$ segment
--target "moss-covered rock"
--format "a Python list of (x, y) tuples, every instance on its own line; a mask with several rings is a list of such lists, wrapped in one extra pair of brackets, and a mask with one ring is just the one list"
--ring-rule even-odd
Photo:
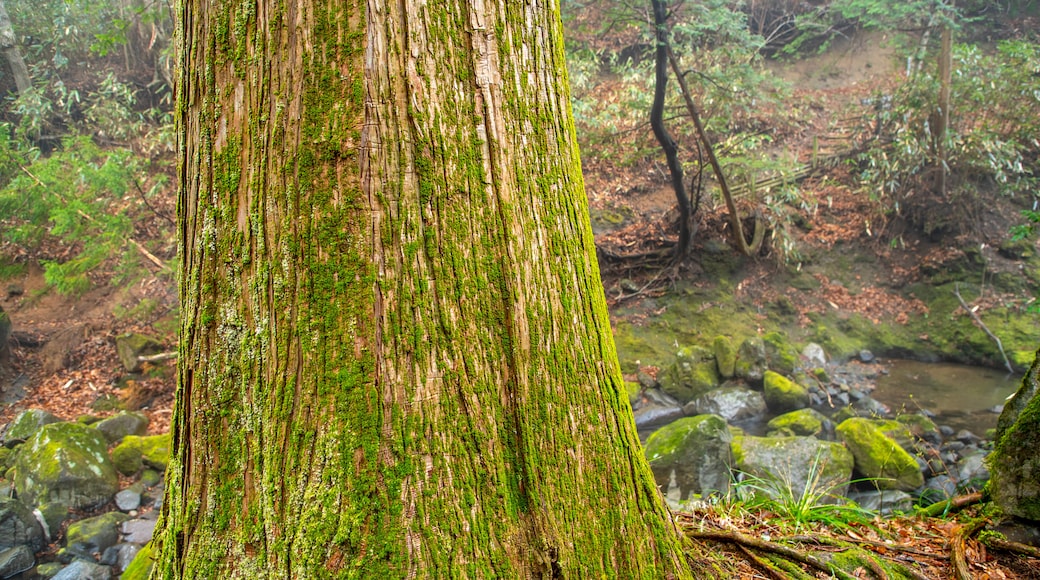
[(4, 497), (0, 501), (0, 550), (20, 545), (29, 546), (34, 552), (39, 550), (45, 543), (45, 537), (43, 529), (30, 509), (17, 499)]
[(147, 431), (149, 420), (147, 416), (139, 412), (121, 412), (98, 422), (93, 425), (98, 431), (102, 433), (109, 442), (116, 442), (121, 440), (128, 435), (144, 436)]
[(872, 479), (873, 485), (880, 489), (896, 489), (904, 491), (914, 490), (924, 485), (924, 479), (916, 459), (902, 447), (899, 440), (906, 442), (910, 440), (910, 435), (906, 427), (894, 421), (881, 421), (863, 418), (849, 418), (837, 426), (836, 433), (849, 449), (854, 457), (856, 469), (863, 477)]
[(5, 445), (10, 446), (25, 441), (31, 437), (45, 425), (56, 423), (61, 419), (46, 411), (38, 409), (29, 409), (18, 414), (11, 423), (4, 435)]
[(901, 414), (897, 416), (895, 420), (906, 427), (914, 438), (924, 440), (936, 444), (941, 443), (942, 439), (941, 433), (936, 425), (931, 419), (924, 415), (919, 413)]
[(789, 341), (786, 335), (781, 332), (775, 331), (766, 334), (763, 339), (766, 355), (767, 367), (779, 373), (789, 375), (793, 373), (798, 365), (799, 357), (799, 352)]
[(1040, 421), (1040, 350), (1036, 355), (1017, 392), (1005, 406), (998, 423), (995, 446), (987, 461), (990, 472), (989, 488), (991, 496), (1007, 514), (1040, 522)]
[(739, 347), (735, 364), (735, 376), (755, 385), (761, 384), (765, 372), (767, 368), (765, 344), (759, 337), (753, 337), (744, 340)]
[(824, 432), (824, 427), (829, 421), (826, 416), (813, 409), (806, 408), (793, 411), (778, 416), (767, 422), (767, 435), (772, 436), (816, 436)]
[(70, 524), (66, 532), (66, 546), (65, 551), (72, 556), (87, 559), (94, 559), (109, 547), (115, 545), (119, 540), (119, 524), (130, 519), (130, 516), (117, 511), (113, 511), (102, 515), (77, 521)]
[(766, 403), (761, 393), (742, 385), (730, 385), (714, 389), (698, 397), (684, 407), (684, 412), (688, 415), (700, 415), (707, 414), (718, 415), (728, 422), (742, 421), (759, 419), (766, 413)]
[(803, 408), (809, 405), (809, 393), (806, 388), (776, 372), (770, 370), (765, 372), (763, 377), (764, 397), (769, 409), (778, 413), (782, 413)]
[(151, 543), (150, 542), (144, 545), (124, 571), (120, 578), (123, 580), (147, 580), (151, 573), (154, 562)]
[(674, 398), (682, 404), (688, 402), (698, 396), (718, 386), (720, 380), (714, 355), (711, 351), (701, 347), (694, 346), (683, 348), (678, 351), (674, 362), (668, 366), (660, 379), (662, 390)]
[(170, 438), (169, 434), (142, 437), (130, 435), (124, 438), (122, 442), (111, 451), (112, 460), (119, 472), (125, 475), (133, 475), (141, 471), (146, 466), (164, 472), (169, 461), (170, 447)]
[(28, 505), (33, 506), (48, 503), (61, 504), (75, 509), (95, 507), (110, 500), (118, 488), (118, 476), (106, 452), (107, 444), (102, 435), (93, 428), (76, 423), (54, 423), (43, 427), (20, 447), (12, 469), (14, 485), (20, 499)]
[(729, 337), (719, 335), (714, 338), (713, 345), (713, 349), (719, 375), (724, 379), (729, 379), (734, 377), (737, 357), (737, 351)]
[(731, 459), (730, 452), (731, 435), (725, 420), (715, 415), (699, 415), (680, 419), (654, 432), (648, 439), (645, 446), (645, 453), (653, 471), (658, 485), (667, 490), (673, 473), (682, 499), (688, 499), (691, 494), (702, 494), (728, 491), (731, 479), (730, 472)]
[(734, 438), (731, 446), (737, 469), (741, 472), (763, 480), (762, 491), (777, 499), (785, 497), (801, 497), (804, 492), (815, 496), (818, 503), (840, 503), (852, 475), (854, 463), (852, 454), (839, 443), (818, 440), (814, 437), (761, 437), (746, 436)]
[(158, 353), (162, 352), (162, 344), (156, 339), (146, 335), (138, 333), (126, 333), (116, 337), (116, 347), (118, 356), (125, 369), (129, 372), (137, 372), (141, 370), (141, 366), (139, 361), (139, 357)]

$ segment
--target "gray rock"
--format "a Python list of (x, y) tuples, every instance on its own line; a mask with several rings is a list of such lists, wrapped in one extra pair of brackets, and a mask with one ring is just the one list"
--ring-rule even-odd
[(0, 577), (5, 579), (10, 578), (21, 572), (28, 570), (35, 565), (34, 551), (27, 546), (21, 545), (0, 551)]
[(110, 567), (83, 560), (75, 560), (51, 578), (54, 580), (110, 580), (112, 574)]
[(827, 361), (826, 354), (822, 346), (815, 343), (808, 343), (803, 349), (801, 355), (806, 360), (808, 367), (822, 367), (826, 365)]
[(140, 550), (140, 545), (131, 543), (120, 543), (105, 550), (100, 560), (101, 565), (112, 566), (117, 573), (122, 573)]
[(121, 527), (121, 533), (123, 534), (125, 542), (140, 544), (144, 544), (150, 541), (156, 524), (156, 520), (150, 519), (136, 518), (123, 523)]
[(118, 442), (128, 435), (135, 435), (140, 436), (146, 434), (149, 421), (147, 417), (143, 413), (137, 412), (122, 412), (113, 416), (97, 422), (94, 427), (105, 436), (106, 440), (110, 443)]
[(705, 393), (684, 407), (684, 412), (688, 415), (702, 415), (709, 414), (718, 415), (728, 422), (735, 422), (760, 418), (766, 413), (766, 403), (761, 393), (742, 386), (725, 386)]
[(958, 495), (958, 484), (956, 479), (952, 476), (947, 474), (931, 478), (926, 481), (925, 485), (921, 490), (919, 504), (926, 505), (947, 500)]
[(1, 498), (0, 503), (0, 548), (7, 548), (22, 545), (28, 546), (34, 552), (42, 548), (45, 542), (44, 531), (38, 520), (31, 510), (18, 500), (10, 498)]
[(141, 493), (138, 492), (131, 489), (125, 489), (115, 494), (115, 502), (118, 509), (125, 512), (138, 509), (141, 505), (142, 499)]
[(61, 419), (46, 411), (37, 409), (31, 409), (22, 412), (14, 419), (8, 427), (4, 435), (4, 445), (10, 448), (22, 443), (33, 435), (45, 425), (56, 423)]
[(19, 498), (28, 505), (58, 504), (73, 508), (92, 508), (109, 501), (118, 489), (118, 476), (107, 452), (105, 439), (94, 428), (75, 423), (55, 423), (43, 427), (25, 443), (18, 453), (13, 467), (14, 475), (13, 479)]
[(874, 362), (875, 358), (874, 354), (868, 350), (864, 349), (859, 351), (858, 358), (861, 362), (866, 363), (870, 363)]
[(853, 403), (853, 407), (860, 416), (869, 417), (886, 417), (891, 415), (891, 409), (886, 405), (869, 396), (864, 395)]
[(898, 512), (908, 513), (913, 510), (913, 497), (906, 492), (895, 490), (870, 490), (849, 493), (848, 498), (865, 510), (877, 512), (885, 516)]
[(957, 464), (957, 472), (960, 478), (960, 483), (961, 487), (972, 487), (981, 488), (991, 477), (990, 471), (987, 465), (987, 458), (990, 454), (986, 451), (978, 450), (963, 457)]
[(678, 500), (686, 500), (695, 494), (726, 493), (729, 489), (731, 479), (730, 468), (732, 462), (730, 446), (732, 436), (724, 419), (715, 415), (700, 415), (680, 419), (654, 432), (648, 439), (645, 446), (645, 453), (658, 484), (668, 492), (672, 482), (678, 489)]
[(737, 471), (762, 480), (760, 487), (766, 487), (764, 491), (775, 499), (791, 495), (799, 497), (806, 493), (815, 497), (818, 503), (839, 503), (846, 492), (852, 473), (854, 462), (852, 454), (840, 443), (821, 441), (813, 437), (759, 437), (743, 436), (734, 438), (732, 445)]

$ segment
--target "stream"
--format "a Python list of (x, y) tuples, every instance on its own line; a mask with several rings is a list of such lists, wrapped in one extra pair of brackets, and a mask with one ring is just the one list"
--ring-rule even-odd
[(966, 429), (985, 438), (987, 430), (996, 427), (1000, 409), (1007, 398), (1017, 390), (1021, 381), (1021, 375), (1008, 373), (1002, 370), (948, 363), (930, 363), (908, 360), (885, 360), (880, 362), (889, 372), (876, 377), (876, 389), (870, 394), (876, 399), (886, 404), (896, 413), (913, 413), (923, 409), (935, 414), (934, 420), (937, 424), (948, 425), (956, 430)]

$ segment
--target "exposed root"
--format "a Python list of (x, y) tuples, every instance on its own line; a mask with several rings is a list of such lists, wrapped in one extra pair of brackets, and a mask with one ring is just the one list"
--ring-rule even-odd
[(987, 521), (984, 517), (965, 525), (954, 527), (955, 531), (951, 540), (951, 563), (954, 568), (955, 575), (958, 580), (973, 580), (974, 576), (971, 573), (969, 567), (970, 565), (967, 559), (965, 543), (968, 539), (984, 526)]
[(955, 512), (982, 501), (983, 495), (980, 491), (969, 494), (958, 496), (945, 501), (938, 502), (920, 510), (919, 513), (924, 516), (931, 517), (939, 517)]

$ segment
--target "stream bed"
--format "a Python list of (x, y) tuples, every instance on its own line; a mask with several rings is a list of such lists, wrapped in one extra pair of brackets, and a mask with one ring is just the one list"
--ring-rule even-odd
[(1022, 375), (1008, 373), (1002, 370), (948, 363), (930, 363), (908, 360), (885, 360), (880, 362), (889, 372), (878, 375), (875, 389), (871, 396), (890, 407), (894, 413), (914, 413), (922, 409), (935, 414), (934, 420), (941, 425), (948, 425), (956, 430), (966, 429), (985, 438), (987, 429), (995, 429), (1001, 408), (1007, 398), (1018, 389)]

